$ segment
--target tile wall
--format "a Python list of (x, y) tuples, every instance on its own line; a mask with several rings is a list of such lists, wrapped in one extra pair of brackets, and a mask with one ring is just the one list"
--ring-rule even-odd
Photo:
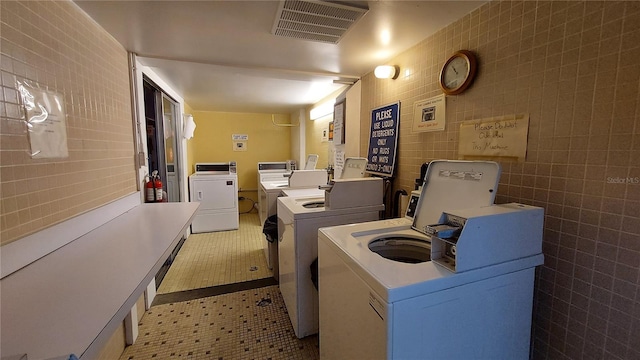
[[(457, 159), (459, 128), (461, 121), (513, 114), (529, 114), (530, 120), (526, 160), (522, 162), (502, 162), (503, 169), (497, 202), (519, 202), (544, 207), (546, 212), (543, 246), (546, 264), (538, 269), (535, 295), (533, 353), (535, 359), (640, 359), (640, 1), (494, 1), (484, 5), (389, 62), (400, 67), (400, 77), (395, 80), (375, 79), (371, 73), (362, 79), (362, 153), (367, 153), (370, 114), (373, 108), (400, 101), (401, 107), (396, 189), (412, 190), (422, 163), (433, 159)], [(460, 49), (473, 50), (479, 58), (479, 74), (471, 88), (460, 95), (447, 97), (447, 123), (444, 132), (412, 133), (413, 103), (441, 94), (437, 81), (440, 69), (447, 57)]]
[[(127, 54), (125, 49), (89, 18), (71, 1), (1, 1), (0, 6), (0, 54), (1, 58), (0, 127), (1, 244), (5, 244), (136, 191), (136, 173), (134, 169), (134, 148)], [(25, 114), (16, 89), (16, 79), (29, 81), (34, 86), (61, 94), (64, 102), (68, 157), (49, 159), (33, 159), (30, 155), (30, 142), (26, 128)]]

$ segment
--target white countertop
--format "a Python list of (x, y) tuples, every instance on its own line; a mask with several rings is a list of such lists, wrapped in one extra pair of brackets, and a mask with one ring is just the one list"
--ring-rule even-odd
[(186, 202), (178, 203), (140, 204), (103, 225), (1, 280), (1, 356), (27, 354), (30, 360), (73, 354), (87, 358), (93, 358), (123, 320), (181, 238), (190, 224), (199, 204)]

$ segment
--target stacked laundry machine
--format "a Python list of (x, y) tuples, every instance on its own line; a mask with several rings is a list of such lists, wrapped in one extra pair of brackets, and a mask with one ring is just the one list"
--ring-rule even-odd
[(430, 162), (411, 222), (404, 218), (320, 228), (318, 233), (320, 357), (326, 359), (528, 359), (529, 355), (535, 267), (543, 263), (542, 238), (544, 212), (542, 208), (517, 203), (493, 205), (501, 171), (498, 163), (478, 161), (442, 161)]

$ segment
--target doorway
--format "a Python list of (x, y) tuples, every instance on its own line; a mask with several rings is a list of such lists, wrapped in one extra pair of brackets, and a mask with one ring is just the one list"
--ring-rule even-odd
[[(179, 106), (177, 102), (166, 94), (163, 90), (145, 76), (143, 76), (144, 108), (147, 148), (147, 160), (149, 175), (157, 171), (162, 183), (164, 193), (168, 202), (179, 202), (184, 200), (180, 188), (181, 180), (179, 175), (182, 168), (180, 161), (179, 147), (176, 139), (179, 139), (179, 128), (176, 124), (179, 114)], [(186, 239), (182, 238), (161, 267), (155, 277), (157, 289)]]
[(176, 122), (178, 118), (178, 103), (165, 93), (161, 89), (145, 76), (143, 80), (145, 119), (147, 143), (147, 160), (150, 175), (156, 170), (161, 178), (163, 190), (169, 202), (179, 202), (183, 200), (180, 188), (180, 179), (179, 174), (181, 168), (179, 150), (176, 139), (178, 138)]

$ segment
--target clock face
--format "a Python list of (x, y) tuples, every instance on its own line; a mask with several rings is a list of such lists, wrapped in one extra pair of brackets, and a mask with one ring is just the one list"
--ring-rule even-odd
[(454, 89), (462, 85), (465, 81), (469, 73), (469, 64), (465, 58), (461, 56), (458, 56), (449, 62), (444, 70), (443, 77), (443, 85), (448, 89)]
[(467, 89), (471, 84), (476, 74), (477, 66), (477, 61), (475, 55), (471, 51), (465, 50), (460, 50), (450, 57), (445, 63), (440, 73), (439, 83), (444, 93), (448, 95), (456, 95), (461, 93)]

